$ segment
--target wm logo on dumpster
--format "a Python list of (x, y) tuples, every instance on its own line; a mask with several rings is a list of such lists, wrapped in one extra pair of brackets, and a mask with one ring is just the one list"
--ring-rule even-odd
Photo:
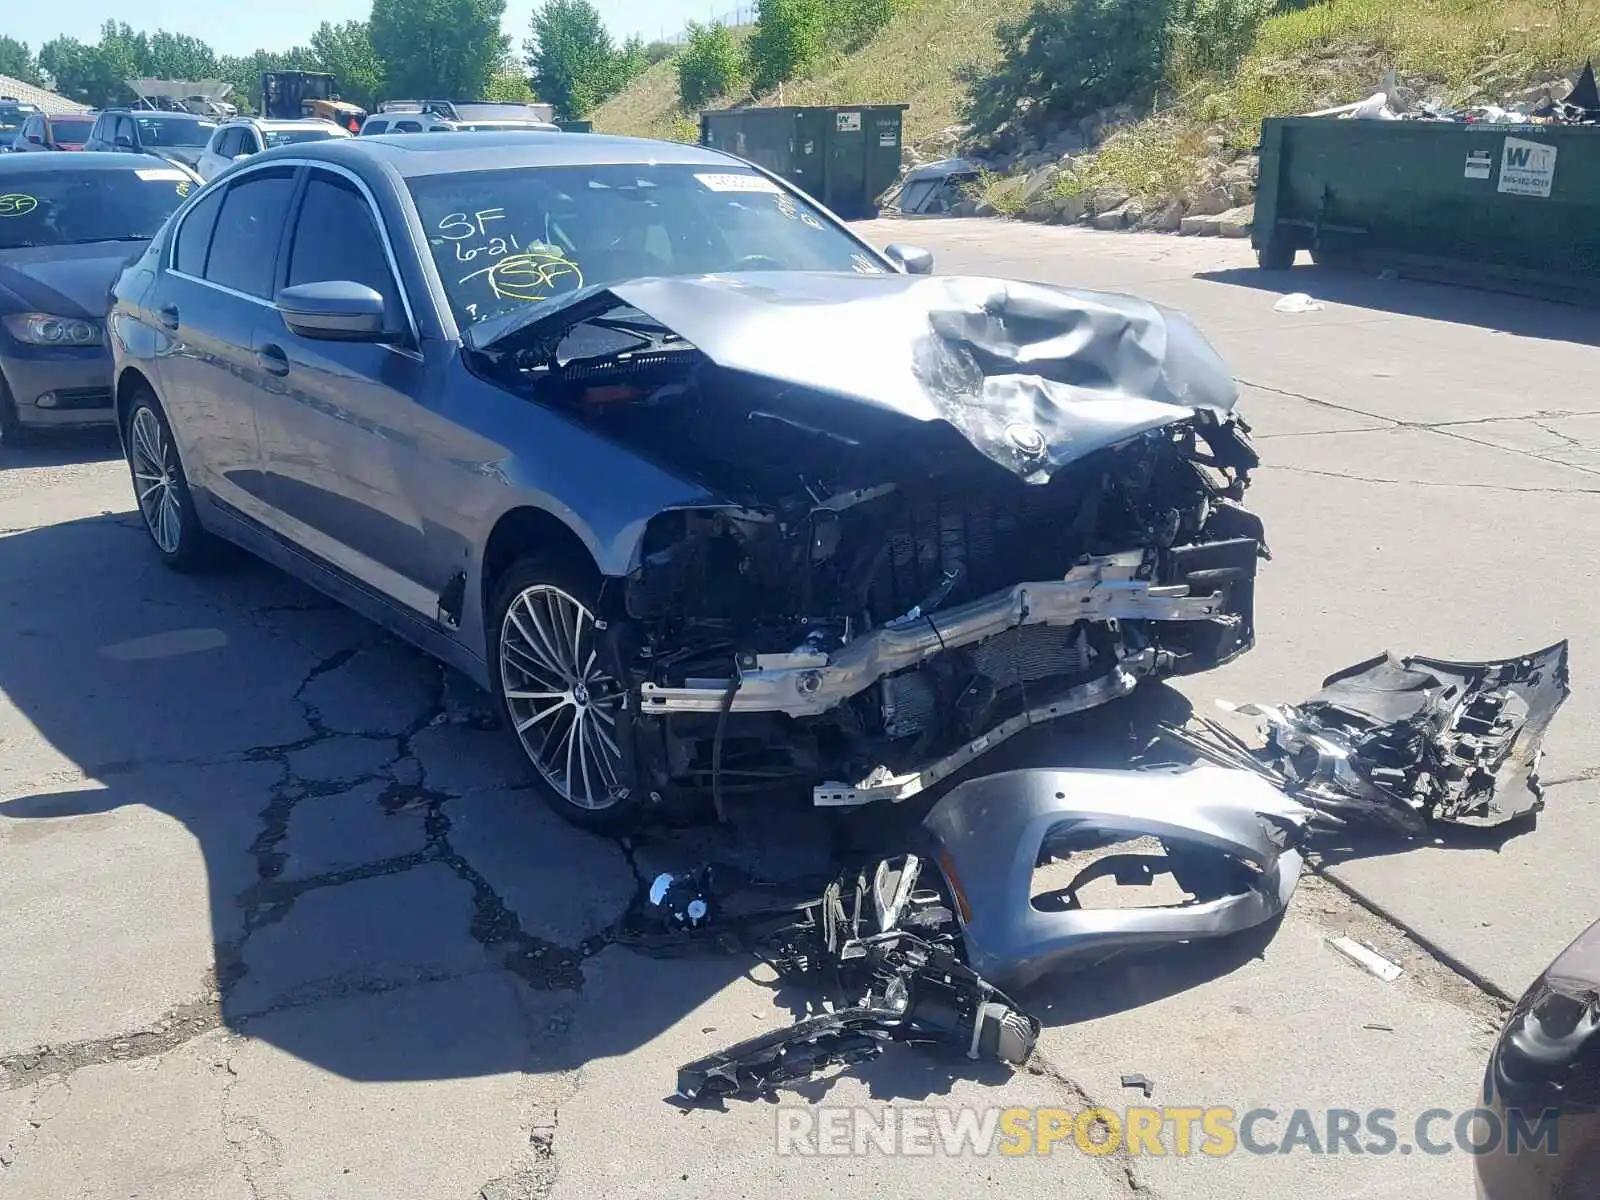
[(1500, 193), (1548, 198), (1551, 194), (1557, 160), (1557, 146), (1511, 137), (1506, 137), (1504, 144), (1498, 189)]

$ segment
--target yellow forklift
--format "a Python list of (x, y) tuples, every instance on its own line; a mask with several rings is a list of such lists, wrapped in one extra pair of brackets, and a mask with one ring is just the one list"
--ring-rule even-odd
[(337, 79), (332, 73), (301, 71), (264, 72), (261, 76), (261, 116), (282, 120), (309, 117), (327, 119), (357, 135), (368, 113), (358, 106), (340, 99), (337, 92)]

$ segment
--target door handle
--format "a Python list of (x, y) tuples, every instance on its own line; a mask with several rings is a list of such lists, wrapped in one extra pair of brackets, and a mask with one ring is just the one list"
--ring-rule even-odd
[(170, 330), (176, 330), (179, 326), (179, 311), (175, 304), (167, 304), (157, 310), (157, 316), (162, 326)]
[(286, 353), (278, 346), (274, 344), (266, 344), (256, 349), (255, 356), (259, 365), (270, 374), (277, 376), (285, 376), (289, 371), (289, 363)]

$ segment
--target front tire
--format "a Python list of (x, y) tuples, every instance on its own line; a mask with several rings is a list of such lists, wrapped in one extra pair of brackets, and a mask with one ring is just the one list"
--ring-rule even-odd
[(180, 571), (195, 571), (213, 562), (215, 542), (199, 522), (169, 424), (154, 394), (147, 388), (140, 388), (133, 398), (125, 419), (123, 438), (136, 500), (146, 529), (159, 556), (168, 567)]
[(595, 616), (600, 577), (591, 567), (527, 557), (516, 561), (499, 580), (490, 609), (490, 673), (498, 708), (532, 767), (536, 790), (561, 817), (592, 832), (619, 833), (637, 826), (644, 812), (643, 798), (623, 752), (626, 692)]
[(14, 398), (4, 379), (0, 377), (0, 449), (15, 449), (32, 443), (32, 431), (21, 424)]

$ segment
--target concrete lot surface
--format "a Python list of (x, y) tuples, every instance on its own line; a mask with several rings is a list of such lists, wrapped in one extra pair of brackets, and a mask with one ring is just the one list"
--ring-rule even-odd
[[(941, 272), (1000, 275), (1133, 292), (1189, 311), (1234, 367), (1264, 460), (1249, 500), (1264, 517), (1274, 555), (1258, 586), (1259, 648), (1226, 670), (1185, 681), (1191, 702), (1301, 699), (1329, 672), (1385, 649), (1447, 657), (1501, 657), (1571, 637), (1575, 691), (1547, 742), (1548, 812), (1517, 835), (1356, 848), (1306, 880), (1271, 942), (1197, 947), (1042, 986), (1025, 998), (1048, 1024), (1038, 1060), (1009, 1079), (909, 1049), (767, 1102), (685, 1114), (665, 1102), (680, 1063), (793, 1019), (768, 979), (740, 960), (656, 961), (614, 946), (608, 932), (638, 884), (660, 864), (721, 855), (774, 878), (824, 861), (824, 830), (813, 814), (741, 805), (732, 827), (619, 843), (568, 829), (530, 795), (508, 735), (481, 727), (482, 700), (435, 665), (268, 567), (248, 562), (199, 578), (169, 574), (149, 551), (112, 438), (67, 439), (0, 455), (0, 1189), (9, 1200), (159, 1197), (163, 1200), (398, 1200), (864, 1196), (1441, 1198), (1471, 1194), (1469, 1156), (1412, 1152), (1412, 1121), (1427, 1108), (1470, 1109), (1503, 1007), (1600, 909), (1595, 828), (1600, 816), (1600, 644), (1591, 611), (1600, 498), (1600, 362), (1588, 314), (1502, 296), (1313, 272), (1259, 274), (1241, 244), (971, 221), (882, 221), (859, 227), (874, 241), (929, 245)], [(1151, 1105), (1276, 1110), (1255, 1138), (1282, 1139), (1292, 1109), (1394, 1109), (1399, 1143), (1392, 1154), (1087, 1155), (1066, 1142), (1046, 1156), (780, 1154), (779, 1128), (791, 1106), (893, 1106), (903, 1111), (1147, 1104), (1119, 1078), (1136, 1072), (1155, 1082)], [(1386, 984), (1333, 952), (1325, 939), (1349, 931), (1406, 968)], [(1059, 730), (1027, 753), (1071, 763), (1097, 725)], [(1295, 289), (1322, 299), (1318, 312), (1278, 313), (1274, 301)]]

